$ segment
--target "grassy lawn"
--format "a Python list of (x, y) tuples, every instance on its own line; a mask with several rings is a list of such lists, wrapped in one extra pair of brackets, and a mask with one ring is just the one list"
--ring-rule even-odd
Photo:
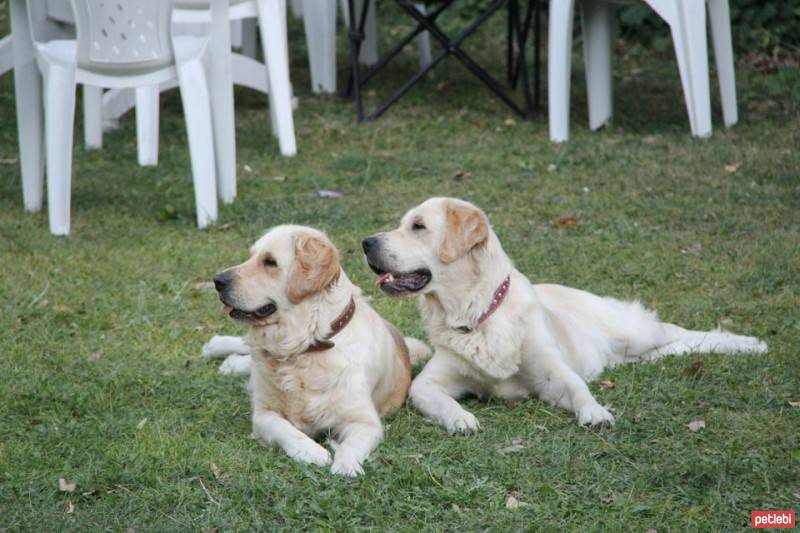
[[(158, 168), (137, 167), (133, 116), (106, 137), (103, 151), (86, 152), (78, 119), (73, 170), (72, 237), (50, 237), (45, 214), (24, 213), (18, 165), (12, 75), (0, 78), (0, 401), (0, 530), (137, 530), (350, 529), (453, 531), (494, 530), (730, 531), (748, 528), (751, 509), (800, 509), (800, 410), (787, 402), (800, 402), (800, 71), (760, 74), (739, 66), (740, 125), (722, 130), (715, 93), (715, 135), (703, 141), (691, 139), (673, 55), (619, 45), (617, 57), (614, 125), (601, 132), (587, 132), (582, 69), (576, 55), (571, 142), (558, 146), (548, 142), (545, 117), (520, 123), (456, 64), (447, 65), (375, 124), (356, 125), (352, 106), (333, 96), (310, 95), (302, 31), (292, 22), (293, 82), (301, 103), (295, 115), (299, 153), (294, 159), (279, 158), (262, 96), (237, 89), (239, 197), (221, 210), (220, 224), (204, 232), (194, 228), (194, 206), (179, 96), (173, 91), (162, 98), (161, 156)], [(296, 465), (280, 451), (259, 446), (250, 436), (249, 404), (241, 381), (218, 375), (215, 365), (199, 360), (199, 348), (212, 334), (237, 334), (243, 330), (224, 316), (213, 291), (204, 284), (218, 269), (244, 259), (248, 245), (269, 226), (290, 221), (327, 230), (340, 248), (348, 275), (372, 295), (376, 309), (408, 334), (423, 335), (414, 302), (386, 299), (375, 288), (358, 246), (362, 236), (394, 225), (405, 210), (431, 195), (456, 195), (482, 205), (516, 265), (534, 281), (563, 283), (603, 294), (640, 299), (666, 319), (693, 328), (723, 327), (767, 340), (771, 350), (764, 356), (690, 356), (610, 370), (591, 388), (601, 402), (612, 405), (618, 422), (612, 429), (584, 429), (569, 414), (533, 399), (520, 403), (466, 401), (483, 426), (475, 437), (451, 437), (407, 406), (388, 419), (386, 437), (359, 480), (333, 478), (326, 469)], [(385, 94), (416, 61), (411, 55), (377, 90)], [(319, 199), (318, 188), (343, 191), (340, 199)], [(79, 484), (73, 493), (58, 491), (61, 477)], [(485, 49), (503, 58), (498, 39), (486, 39)], [(7, 29), (7, 3), (0, 2), (0, 29)], [(685, 425), (702, 418), (707, 426), (695, 434)], [(576, 226), (560, 227), (551, 221), (574, 216)], [(513, 510), (505, 506), (510, 495), (522, 503)]]

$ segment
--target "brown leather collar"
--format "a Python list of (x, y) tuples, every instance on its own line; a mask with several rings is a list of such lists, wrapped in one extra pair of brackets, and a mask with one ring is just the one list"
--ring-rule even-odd
[(343, 330), (348, 324), (353, 317), (356, 309), (354, 298), (352, 296), (349, 303), (342, 313), (330, 324), (331, 332), (321, 340), (317, 340), (308, 347), (304, 353), (313, 352), (325, 351), (334, 347), (335, 345), (330, 339)]
[(456, 328), (459, 331), (466, 334), (472, 332), (479, 325), (495, 312), (498, 307), (502, 304), (507, 294), (510, 284), (510, 274), (504, 280), (496, 290), (495, 290), (491, 304), (480, 316), (475, 327), (463, 326)]

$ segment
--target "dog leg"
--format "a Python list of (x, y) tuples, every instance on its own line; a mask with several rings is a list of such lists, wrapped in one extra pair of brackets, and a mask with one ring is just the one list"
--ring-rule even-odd
[(241, 337), (229, 336), (213, 336), (202, 348), (202, 356), (207, 359), (216, 359), (225, 357), (231, 354), (236, 354), (245, 355), (250, 354), (250, 348)]
[(584, 380), (564, 362), (559, 353), (548, 357), (536, 358), (534, 367), (529, 371), (533, 377), (533, 388), (538, 397), (547, 402), (573, 412), (580, 425), (614, 424), (614, 417), (610, 412), (596, 401)]
[(253, 415), (253, 430), (256, 435), (267, 444), (280, 446), (289, 457), (298, 462), (325, 466), (331, 463), (331, 455), (327, 450), (294, 426), (287, 420), (274, 411), (266, 410), (256, 410)]
[(362, 464), (381, 441), (383, 436), (383, 429), (377, 412), (373, 412), (361, 422), (352, 422), (343, 427), (338, 436), (341, 440), (336, 450), (331, 470), (332, 473), (350, 477), (356, 477), (364, 473)]
[(409, 395), (416, 408), (425, 416), (432, 419), (444, 427), (451, 434), (459, 433), (468, 434), (476, 432), (481, 427), (476, 417), (461, 406), (456, 400), (466, 394), (479, 392), (468, 385), (457, 369), (457, 357), (447, 352), (437, 349), (432, 359), (415, 379), (410, 387)]
[(224, 375), (249, 375), (251, 369), (252, 359), (250, 355), (244, 355), (230, 354), (219, 367), (219, 372)]

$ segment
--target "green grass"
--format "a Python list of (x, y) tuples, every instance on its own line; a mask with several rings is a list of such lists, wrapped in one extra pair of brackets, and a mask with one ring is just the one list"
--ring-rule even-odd
[[(106, 137), (103, 151), (86, 152), (76, 125), (71, 237), (50, 237), (45, 214), (23, 212), (18, 165), (12, 75), (0, 79), (0, 309), (0, 510), (0, 530), (59, 530), (352, 529), (448, 531), (504, 530), (740, 530), (748, 527), (751, 509), (800, 507), (800, 410), (786, 403), (800, 400), (800, 180), (800, 71), (760, 74), (738, 67), (741, 124), (701, 142), (690, 138), (673, 56), (620, 46), (616, 67), (616, 122), (603, 132), (587, 132), (582, 79), (577, 56), (571, 142), (558, 146), (548, 142), (545, 118), (526, 123), (515, 120), (457, 65), (448, 65), (375, 124), (356, 125), (352, 106), (335, 97), (310, 95), (302, 34), (293, 22), (293, 81), (301, 102), (296, 117), (299, 156), (279, 158), (261, 95), (237, 90), (239, 197), (221, 210), (219, 225), (203, 232), (194, 229), (194, 205), (179, 98), (174, 91), (163, 98), (160, 165), (154, 169), (136, 166), (133, 117)], [(762, 356), (691, 356), (614, 369), (603, 374), (615, 387), (591, 386), (600, 401), (612, 405), (618, 421), (613, 429), (584, 429), (568, 413), (538, 402), (466, 401), (483, 426), (475, 437), (451, 437), (407, 406), (388, 419), (386, 437), (359, 480), (342, 480), (323, 469), (293, 464), (282, 452), (261, 447), (250, 436), (249, 407), (243, 386), (198, 358), (200, 346), (213, 334), (236, 334), (243, 330), (223, 315), (213, 292), (196, 285), (246, 256), (247, 247), (265, 228), (288, 221), (326, 229), (340, 248), (346, 270), (373, 298), (374, 307), (408, 334), (423, 335), (414, 304), (378, 295), (359, 251), (360, 237), (394, 225), (405, 210), (431, 195), (453, 195), (477, 202), (486, 210), (512, 259), (534, 281), (557, 282), (619, 297), (639, 298), (666, 319), (694, 328), (724, 327), (769, 341), (770, 353)], [(415, 64), (411, 56), (377, 90), (383, 94)], [(574, 215), (578, 226), (563, 230), (550, 221)], [(342, 199), (319, 199), (316, 189), (343, 190)], [(72, 495), (58, 490), (60, 476), (79, 484)], [(706, 421), (706, 429), (692, 434), (685, 425), (697, 417)], [(525, 505), (506, 509), (509, 494)], [(516, 438), (523, 448), (502, 455)], [(700, 243), (700, 256), (681, 252)], [(496, 40), (485, 48), (503, 57)], [(225, 472), (217, 479), (212, 463)]]

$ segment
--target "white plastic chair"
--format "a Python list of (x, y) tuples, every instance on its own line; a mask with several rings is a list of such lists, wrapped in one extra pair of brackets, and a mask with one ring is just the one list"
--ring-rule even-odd
[[(243, 54), (232, 53), (230, 49), (212, 51), (221, 54), (231, 54), (233, 77), (236, 83), (268, 94), (272, 129), (278, 140), (281, 154), (285, 156), (295, 156), (297, 151), (293, 115), (293, 100), (289, 72), (289, 64), (286, 19), (286, 0), (230, 0), (229, 16), (230, 20), (242, 20), (244, 24), (243, 29), (248, 29), (250, 20), (257, 20), (262, 38), (263, 52), (265, 63), (257, 62), (243, 50)], [(176, 0), (173, 22), (184, 24), (207, 24), (211, 21), (209, 9), (209, 0)], [(255, 33), (248, 30), (243, 38), (254, 42)]]
[(0, 76), (9, 71), (13, 68), (14, 61), (13, 54), (13, 43), (12, 36), (8, 35), (0, 40)]
[[(171, 79), (179, 79), (191, 157), (198, 227), (203, 228), (217, 219), (217, 205), (214, 152), (208, 91), (203, 63), (208, 40), (188, 37), (172, 39), (169, 31), (173, 0), (154, 2), (148, 0), (71, 0), (76, 19), (77, 39), (38, 42), (32, 20), (31, 27), (36, 47), (36, 59), (44, 79), (45, 136), (47, 187), (50, 232), (57, 235), (67, 235), (70, 231), (70, 192), (75, 99), (75, 85), (81, 83), (94, 100), (103, 88), (136, 88), (137, 99), (148, 100), (153, 93), (152, 88)], [(152, 129), (137, 113), (137, 130), (141, 133)]]
[[(312, 91), (316, 93), (336, 93), (337, 70), (336, 57), (336, 35), (337, 9), (336, 0), (293, 0), (292, 5), (296, 16), (303, 16), (310, 68)], [(377, 25), (375, 4), (377, 0), (371, 0), (366, 17), (364, 30), (365, 36), (359, 55), (359, 63), (366, 65), (375, 65), (379, 59), (377, 39)], [(421, 68), (431, 61), (430, 37), (427, 32), (423, 32), (416, 38)], [(350, 17), (347, 0), (341, 0), (341, 8), (345, 26), (349, 26)], [(354, 0), (354, 7), (356, 18), (360, 17), (363, 6), (363, 0)], [(414, 4), (420, 11), (425, 12), (424, 3)]]
[[(733, 57), (728, 0), (643, 0), (670, 26), (692, 134), (698, 137), (707, 137), (712, 133), (706, 26), (706, 8), (707, 4), (715, 55), (725, 126), (730, 127), (738, 121)], [(584, 52), (590, 128), (597, 129), (608, 123), (612, 115), (612, 72), (611, 68), (613, 15), (611, 3), (603, 0), (581, 0)], [(551, 140), (555, 142), (567, 141), (569, 134), (569, 102), (573, 12), (575, 0), (550, 0), (548, 70), (549, 127)]]

